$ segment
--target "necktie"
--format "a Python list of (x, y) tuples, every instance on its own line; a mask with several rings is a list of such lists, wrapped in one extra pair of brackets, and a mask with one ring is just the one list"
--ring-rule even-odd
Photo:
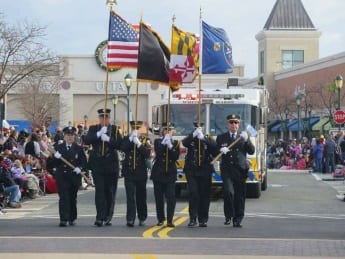
[(235, 134), (233, 132), (232, 134), (232, 140), (236, 139), (235, 138)]
[(69, 145), (67, 145), (67, 150), (70, 150), (71, 146)]

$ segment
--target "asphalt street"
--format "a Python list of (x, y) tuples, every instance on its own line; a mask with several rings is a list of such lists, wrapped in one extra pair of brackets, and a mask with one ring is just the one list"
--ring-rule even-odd
[(125, 226), (125, 214), (126, 208), (123, 181), (120, 179), (114, 218), (112, 226), (99, 228), (93, 226), (95, 215), (93, 187), (79, 192), (78, 201), (78, 223), (76, 227), (58, 228), (57, 204), (58, 198), (56, 194), (48, 194), (37, 199), (25, 201), (21, 209), (6, 209), (7, 213), (0, 215), (0, 258), (16, 258), (25, 254), (25, 258), (56, 258), (62, 254), (67, 258), (94, 258), (100, 255), (121, 258), (227, 258), (345, 258), (345, 203), (335, 198), (336, 194), (345, 193), (345, 185), (343, 181), (335, 181), (328, 175), (312, 174), (307, 171), (295, 172), (274, 171), (269, 173), (269, 187), (259, 199), (246, 199), (246, 215), (242, 229), (224, 226), (223, 206), (221, 196), (214, 195), (210, 209), (210, 217), (207, 228), (188, 228), (188, 209), (186, 196), (178, 199), (174, 221), (177, 228), (156, 227), (156, 222), (152, 183), (148, 181), (148, 205), (149, 215), (146, 226), (130, 228)]

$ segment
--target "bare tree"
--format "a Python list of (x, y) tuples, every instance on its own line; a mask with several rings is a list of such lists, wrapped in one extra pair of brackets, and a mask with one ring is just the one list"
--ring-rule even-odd
[(17, 103), (19, 104), (18, 108), (21, 112), (31, 123), (33, 128), (41, 127), (44, 124), (47, 128), (51, 123), (53, 118), (58, 118), (59, 116), (60, 106), (63, 110), (64, 105), (60, 104), (59, 100), (60, 80), (62, 78), (55, 76), (34, 76), (32, 75), (25, 80), (25, 84), (21, 84), (16, 86), (14, 90), (16, 94)]
[(11, 26), (5, 22), (0, 13), (0, 93), (0, 99), (3, 99), (9, 90), (33, 74), (50, 74), (54, 66), (59, 64), (59, 58), (51, 53), (42, 43), (45, 35), (45, 27), (41, 27), (37, 25), (24, 22), (15, 26)]
[(333, 82), (326, 84), (326, 88), (324, 85), (320, 84), (317, 88), (317, 92), (319, 93), (319, 97), (321, 101), (320, 103), (321, 107), (326, 108), (327, 112), (330, 117), (332, 117), (334, 111), (339, 104), (336, 102), (338, 102), (337, 97), (337, 90), (334, 82)]

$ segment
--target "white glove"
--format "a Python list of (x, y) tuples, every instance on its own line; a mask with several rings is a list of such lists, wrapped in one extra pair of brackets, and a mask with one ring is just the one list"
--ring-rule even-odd
[(164, 138), (163, 139), (161, 142), (162, 145), (167, 145), (167, 140), (168, 139)]
[(170, 150), (171, 148), (172, 150), (173, 146), (170, 139), (168, 140), (167, 141), (167, 145)]
[(133, 143), (137, 145), (138, 149), (141, 145), (141, 143), (139, 139), (137, 138), (139, 137), (134, 137), (133, 139)]
[(110, 141), (110, 137), (108, 135), (104, 134), (101, 135), (101, 140), (105, 142), (109, 142)]
[(223, 154), (227, 154), (225, 153), (229, 152), (229, 148), (227, 147), (223, 147), (220, 149), (220, 153), (221, 151)]
[(196, 128), (193, 133), (193, 138), (194, 138), (198, 135), (199, 131), (197, 130), (200, 128)]
[(138, 130), (133, 130), (131, 133), (132, 138), (135, 137), (139, 136), (138, 135)]
[(74, 171), (77, 175), (81, 173), (81, 169), (79, 167), (75, 167), (73, 170), (73, 173)]
[(60, 159), (62, 156), (57, 150), (54, 155), (55, 158)]
[(197, 138), (200, 140), (203, 140), (204, 139), (204, 135), (201, 130), (200, 132), (199, 130), (198, 136), (197, 134)]
[(240, 135), (241, 138), (246, 142), (248, 139), (248, 135), (246, 131), (242, 131)]
[(96, 133), (98, 138), (102, 136), (102, 135), (107, 133), (107, 128), (108, 127), (104, 126)]

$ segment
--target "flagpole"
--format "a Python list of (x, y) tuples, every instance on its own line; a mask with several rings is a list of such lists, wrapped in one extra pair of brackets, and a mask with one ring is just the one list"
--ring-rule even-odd
[[(108, 92), (109, 76), (109, 68), (107, 63), (106, 70), (106, 74), (105, 91), (104, 104), (104, 108), (103, 121), (105, 121), (107, 105), (108, 96)], [(109, 4), (110, 8), (109, 13), (111, 13), (113, 9), (112, 8), (113, 4), (117, 4), (116, 0), (107, 0), (106, 4)], [(101, 155), (104, 156), (105, 146), (105, 141), (102, 141), (102, 146)], [(104, 124), (103, 126), (105, 126)]]
[[(200, 37), (199, 54), (199, 62), (198, 75), (199, 73), (198, 80), (199, 78), (198, 83), (198, 125), (200, 128), (201, 120), (201, 85), (202, 67), (202, 24), (201, 26), (202, 20), (202, 14), (201, 7), (200, 5), (199, 24), (199, 33)], [(198, 145), (198, 162), (199, 166), (201, 165), (201, 161), (200, 157), (201, 153), (201, 142), (199, 138)]]

